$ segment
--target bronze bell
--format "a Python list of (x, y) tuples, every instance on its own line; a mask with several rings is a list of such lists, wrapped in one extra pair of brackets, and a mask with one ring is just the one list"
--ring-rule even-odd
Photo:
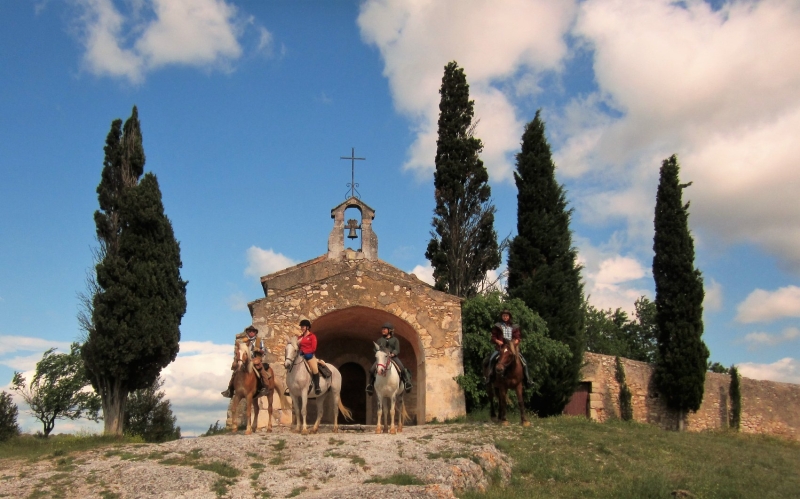
[(347, 237), (351, 239), (355, 239), (359, 237), (358, 236), (356, 232), (356, 227), (351, 226), (348, 233)]

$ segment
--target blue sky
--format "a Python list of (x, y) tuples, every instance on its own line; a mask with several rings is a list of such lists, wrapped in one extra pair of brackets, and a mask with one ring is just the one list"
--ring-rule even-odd
[[(516, 232), (516, 192), (512, 174), (523, 126), (541, 107), (557, 166), (557, 176), (567, 189), (587, 294), (595, 307), (631, 309), (638, 295), (652, 296), (652, 218), (660, 162), (678, 153), (682, 181), (694, 183), (686, 192), (699, 266), (706, 282), (705, 337), (713, 361), (740, 365), (745, 376), (800, 383), (800, 205), (795, 198), (800, 189), (800, 11), (794, 1), (672, 2), (658, 0), (488, 1), (245, 2), (228, 0), (23, 0), (0, 3), (0, 383), (8, 383), (14, 370), (30, 372), (46, 347), (65, 349), (80, 336), (76, 315), (95, 244), (93, 219), (105, 137), (114, 118), (127, 118), (138, 105), (148, 169), (158, 176), (166, 209), (182, 248), (183, 277), (189, 281), (180, 357), (164, 371), (167, 393), (186, 435), (202, 431), (226, 413), (219, 393), (227, 382), (231, 336), (250, 323), (246, 303), (262, 296), (258, 276), (325, 254), (332, 207), (344, 200), (350, 180), (350, 149), (368, 160), (355, 163), (361, 198), (375, 210), (380, 259), (424, 277), (431, 272), (424, 256), (434, 204), (432, 178), (440, 81), (444, 65), (455, 59), (467, 74), (497, 211), (496, 228), (501, 237)], [(55, 431), (71, 431), (86, 424), (59, 422)], [(25, 419), (24, 429), (35, 430), (38, 424)]]

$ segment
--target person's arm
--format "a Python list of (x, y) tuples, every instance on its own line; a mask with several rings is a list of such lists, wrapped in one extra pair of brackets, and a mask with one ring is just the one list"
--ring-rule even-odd
[(316, 335), (312, 333), (312, 334), (309, 335), (311, 351), (311, 352), (308, 353), (313, 353), (315, 354), (317, 347), (317, 340)]
[(391, 352), (392, 356), (398, 356), (400, 352), (399, 340), (398, 339), (393, 337), (392, 339)]

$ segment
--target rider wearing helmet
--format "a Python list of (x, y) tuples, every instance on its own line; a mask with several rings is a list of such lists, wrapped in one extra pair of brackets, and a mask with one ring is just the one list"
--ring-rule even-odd
[[(261, 356), (263, 358), (265, 351), (263, 339), (258, 337), (258, 329), (251, 325), (246, 328), (245, 333), (247, 337), (247, 342), (251, 353), (251, 357)], [(258, 386), (257, 396), (267, 396), (267, 381), (269, 377), (269, 364), (262, 360), (260, 364), (264, 367), (260, 370), (260, 376), (257, 377)], [(231, 377), (227, 390), (220, 393), (225, 397), (228, 398), (233, 398), (234, 386), (233, 387), (236, 365), (235, 357), (231, 368), (234, 372)]]
[[(389, 356), (399, 369), (402, 380), (405, 386), (405, 392), (408, 393), (412, 390), (411, 376), (411, 372), (405, 368), (399, 358), (400, 348), (400, 344), (398, 339), (394, 337), (394, 327), (392, 323), (386, 322), (381, 329), (381, 337), (376, 342), (379, 348), (384, 349), (389, 351)], [(370, 379), (366, 389), (367, 395), (372, 395), (374, 391), (374, 384), (376, 376), (377, 365), (377, 361), (373, 363), (370, 372)]]
[[(505, 341), (513, 341), (515, 345), (519, 345), (521, 338), (521, 333), (519, 325), (513, 323), (511, 313), (508, 309), (504, 309), (500, 315), (500, 321), (494, 324), (491, 331), (491, 340), (495, 347), (495, 351), (490, 354), (483, 362), (484, 372), (484, 383), (491, 383), (494, 370), (494, 366)], [(527, 363), (520, 352), (519, 357), (522, 363), (524, 375), (524, 382), (526, 386), (532, 386), (532, 381), (529, 374)]]
[(306, 360), (312, 372), (312, 380), (314, 387), (315, 394), (320, 396), (321, 390), (319, 384), (319, 372), (318, 363), (315, 354), (317, 347), (317, 340), (316, 336), (311, 330), (311, 322), (304, 318), (299, 324), (301, 331), (298, 342), (300, 352)]

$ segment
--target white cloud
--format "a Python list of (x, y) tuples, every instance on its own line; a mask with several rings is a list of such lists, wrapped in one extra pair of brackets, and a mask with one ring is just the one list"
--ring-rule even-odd
[(704, 310), (708, 312), (717, 312), (722, 310), (723, 304), (723, 292), (721, 284), (713, 279), (709, 279), (705, 284), (705, 295), (703, 303)]
[[(132, 5), (132, 10), (127, 16), (118, 11), (112, 0), (79, 0), (79, 4), (83, 9), (83, 15), (80, 20), (83, 42), (86, 48), (84, 60), (89, 71), (95, 74), (126, 78), (133, 83), (141, 82), (146, 72), (170, 64), (227, 69), (231, 61), (241, 57), (242, 50), (237, 39), (240, 34), (236, 19), (237, 9), (223, 0), (146, 0)], [(263, 49), (270, 40), (264, 37), (266, 30), (261, 28), (259, 48)], [(141, 15), (144, 7), (153, 15), (146, 19)]]
[(793, 327), (784, 329), (780, 334), (772, 334), (764, 332), (754, 332), (746, 335), (741, 342), (748, 344), (751, 350), (760, 347), (774, 346), (782, 343), (794, 341), (800, 338), (800, 329)]
[(16, 352), (43, 352), (50, 348), (57, 348), (62, 351), (69, 351), (71, 342), (48, 340), (40, 338), (8, 335), (0, 335), (0, 355), (3, 355)]
[(428, 262), (424, 265), (418, 265), (409, 273), (416, 275), (419, 279), (428, 284), (432, 286), (436, 283), (433, 276), (433, 269), (430, 263)]
[(796, 359), (787, 357), (770, 364), (742, 363), (737, 366), (741, 375), (748, 378), (762, 380), (767, 380), (790, 383), (800, 384), (800, 362)]
[(279, 253), (275, 253), (272, 249), (265, 250), (255, 246), (251, 246), (247, 251), (248, 266), (245, 270), (245, 275), (259, 277), (296, 265), (297, 262)]
[[(713, 243), (751, 242), (779, 256), (786, 263), (800, 269), (800, 205), (793, 200), (800, 185), (800, 171), (796, 167), (800, 154), (796, 131), (800, 125), (800, 12), (793, 1), (730, 2), (715, 13), (706, 1), (673, 2), (668, 0), (590, 0), (581, 4), (573, 33), (594, 50), (594, 68), (598, 92), (575, 99), (558, 123), (564, 137), (556, 156), (566, 162), (564, 172), (587, 181), (572, 193), (584, 199), (577, 205), (580, 216), (601, 220), (626, 219), (634, 237), (645, 239), (652, 226), (652, 208), (660, 160), (676, 152), (682, 164), (681, 180), (695, 182), (685, 196), (692, 200), (691, 223), (714, 236)], [(597, 178), (606, 178), (601, 189), (596, 188)]]
[(736, 320), (743, 323), (768, 322), (787, 317), (800, 317), (800, 287), (794, 286), (787, 286), (772, 292), (760, 289), (755, 290), (741, 303), (737, 307), (737, 313)]
[(635, 311), (635, 301), (642, 296), (646, 296), (650, 294), (648, 290), (641, 288), (642, 280), (650, 274), (641, 263), (633, 257), (616, 254), (616, 248), (600, 248), (592, 246), (588, 241), (580, 240), (578, 261), (584, 268), (582, 274), (584, 281), (584, 292), (592, 306), (601, 309), (610, 309), (615, 310), (619, 308), (631, 314)]
[(475, 135), (483, 140), (485, 147), (482, 157), (492, 177), (498, 180), (510, 180), (511, 166), (505, 155), (518, 149), (523, 124), (517, 117), (510, 98), (537, 93), (539, 76), (543, 73), (561, 70), (567, 47), (564, 37), (573, 18), (576, 7), (574, 1), (552, 2), (533, 0), (515, 0), (500, 2), (483, 1), (463, 2), (456, 0), (409, 2), (398, 0), (371, 0), (362, 4), (358, 22), (364, 41), (378, 47), (384, 60), (384, 75), (388, 78), (396, 109), (411, 119), (417, 136), (409, 151), (409, 158), (404, 167), (426, 177), (433, 171), (440, 87), (444, 66), (453, 59), (464, 69), (470, 88), (470, 96), (475, 102), (475, 117), (481, 120)]

